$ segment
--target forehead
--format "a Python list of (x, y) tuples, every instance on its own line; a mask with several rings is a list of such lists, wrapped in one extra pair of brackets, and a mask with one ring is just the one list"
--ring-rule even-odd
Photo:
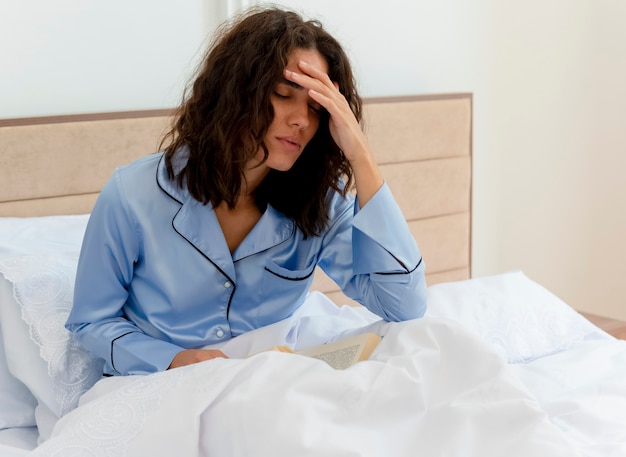
[(312, 49), (294, 48), (288, 55), (286, 69), (300, 73), (301, 71), (298, 66), (298, 61), (304, 61), (320, 69), (328, 75), (328, 63), (319, 51)]
[(278, 82), (279, 84), (283, 84), (290, 87), (300, 90), (304, 90), (304, 87), (303, 87), (298, 84), (283, 77), (281, 77)]

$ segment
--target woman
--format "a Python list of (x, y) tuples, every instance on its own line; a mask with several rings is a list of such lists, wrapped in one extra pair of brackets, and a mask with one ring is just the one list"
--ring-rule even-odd
[[(289, 317), (304, 301), (317, 264), (352, 298), (387, 320), (405, 320), (422, 316), (425, 310), (424, 266), (416, 244), (377, 167), (360, 127), (361, 105), (347, 57), (339, 44), (315, 21), (306, 22), (297, 14), (277, 9), (255, 10), (236, 21), (211, 47), (188, 96), (178, 110), (171, 131), (165, 136), (165, 152), (143, 158), (117, 170), (104, 188), (92, 212), (80, 255), (73, 308), (66, 325), (92, 354), (105, 359), (105, 375), (151, 373), (224, 356), (220, 351), (201, 348)], [(356, 201), (346, 193), (353, 182), (356, 188)]]

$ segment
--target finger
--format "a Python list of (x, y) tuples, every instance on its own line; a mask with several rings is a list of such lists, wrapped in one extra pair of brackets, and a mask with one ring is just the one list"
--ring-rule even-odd
[[(337, 83), (332, 83), (326, 74), (327, 82), (327, 84), (312, 76), (299, 73), (287, 70), (284, 70), (285, 78), (303, 88), (307, 90), (310, 97), (314, 100), (319, 103), (331, 113), (334, 112), (333, 105), (342, 106), (345, 102), (343, 95), (339, 92)], [(320, 74), (326, 75), (322, 71)]]
[(296, 72), (285, 69), (284, 73), (286, 78), (307, 89), (314, 89), (319, 92), (324, 91), (329, 91), (328, 94), (338, 93), (337, 87), (330, 79), (327, 73), (321, 69), (304, 61), (298, 62), (298, 67), (302, 72)]
[(218, 350), (207, 350), (206, 353), (207, 360), (213, 359), (216, 358), (228, 358), (222, 351)]
[(331, 88), (333, 84), (328, 74), (320, 68), (305, 61), (298, 61), (298, 67), (304, 74), (314, 78), (322, 82), (326, 86)]
[(313, 100), (321, 105), (326, 108), (330, 112), (329, 108), (333, 101), (331, 98), (324, 94), (313, 89), (309, 89), (308, 94)]
[(317, 90), (318, 92), (323, 91), (328, 91), (329, 87), (324, 84), (323, 82), (318, 79), (306, 74), (291, 71), (284, 69), (284, 75), (286, 79), (308, 90), (311, 89)]

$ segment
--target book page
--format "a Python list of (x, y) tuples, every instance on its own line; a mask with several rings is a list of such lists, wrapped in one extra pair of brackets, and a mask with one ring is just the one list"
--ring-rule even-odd
[(312, 355), (309, 357), (311, 357), (325, 361), (335, 369), (345, 369), (357, 362), (360, 346), (360, 344), (356, 344), (344, 348)]
[(325, 361), (335, 369), (345, 369), (359, 361), (368, 359), (374, 349), (381, 339), (378, 335), (371, 333), (364, 333), (347, 338), (334, 342), (304, 350), (298, 351), (297, 354), (304, 355)]

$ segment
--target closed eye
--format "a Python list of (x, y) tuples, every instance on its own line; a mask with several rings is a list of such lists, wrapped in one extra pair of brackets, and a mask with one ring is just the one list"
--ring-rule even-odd
[[(295, 89), (299, 91), (305, 89), (301, 86), (286, 79), (280, 82), (279, 82), (276, 88), (272, 93), (272, 95), (279, 99), (284, 100), (289, 100), (292, 96), (291, 90)], [(323, 107), (309, 98), (309, 109), (317, 115), (321, 115), (324, 110)]]
[(320, 105), (311, 105), (310, 103), (309, 107), (312, 111), (318, 115), (320, 115), (321, 114), (323, 109), (322, 108)]

